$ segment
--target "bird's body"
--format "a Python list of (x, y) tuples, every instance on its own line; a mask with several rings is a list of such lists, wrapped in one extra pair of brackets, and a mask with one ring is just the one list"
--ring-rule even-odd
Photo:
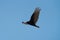
[(39, 28), (40, 27), (35, 24), (28, 21), (27, 24), (34, 26)]
[(26, 22), (22, 22), (22, 23), (31, 25), (37, 27), (38, 28), (40, 27), (36, 25), (36, 23), (39, 17), (40, 9), (38, 8), (36, 8), (32, 15), (30, 20)]

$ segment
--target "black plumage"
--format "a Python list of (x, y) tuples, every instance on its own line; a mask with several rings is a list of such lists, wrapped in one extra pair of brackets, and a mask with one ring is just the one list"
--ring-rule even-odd
[(35, 8), (35, 10), (32, 15), (30, 20), (26, 22), (22, 22), (22, 23), (31, 25), (37, 27), (38, 28), (40, 27), (36, 25), (36, 23), (38, 20), (40, 12), (40, 9), (39, 8)]

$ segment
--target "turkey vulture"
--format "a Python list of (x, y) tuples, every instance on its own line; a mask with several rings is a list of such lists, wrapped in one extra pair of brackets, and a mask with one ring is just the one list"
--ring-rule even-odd
[(22, 23), (31, 25), (38, 28), (40, 27), (36, 25), (36, 23), (38, 20), (40, 11), (42, 10), (38, 8), (35, 8), (35, 10), (32, 15), (30, 20), (26, 22), (22, 22)]

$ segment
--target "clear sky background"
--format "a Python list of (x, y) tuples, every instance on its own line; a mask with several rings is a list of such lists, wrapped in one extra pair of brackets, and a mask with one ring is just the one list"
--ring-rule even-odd
[[(59, 20), (60, 16), (60, 0), (0, 0), (0, 40), (60, 40), (60, 24), (59, 26), (60, 20), (59, 22), (60, 18)], [(39, 29), (29, 25), (25, 25), (20, 22), (24, 21), (28, 21), (29, 20), (31, 15), (32, 15), (33, 12), (36, 7), (40, 7), (41, 9), (41, 13), (39, 17), (39, 19), (37, 23), (38, 27), (39, 26), (41, 27)]]

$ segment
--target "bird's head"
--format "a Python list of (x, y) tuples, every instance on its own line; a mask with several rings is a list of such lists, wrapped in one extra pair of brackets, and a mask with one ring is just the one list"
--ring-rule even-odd
[(27, 24), (27, 22), (22, 22), (23, 24)]

